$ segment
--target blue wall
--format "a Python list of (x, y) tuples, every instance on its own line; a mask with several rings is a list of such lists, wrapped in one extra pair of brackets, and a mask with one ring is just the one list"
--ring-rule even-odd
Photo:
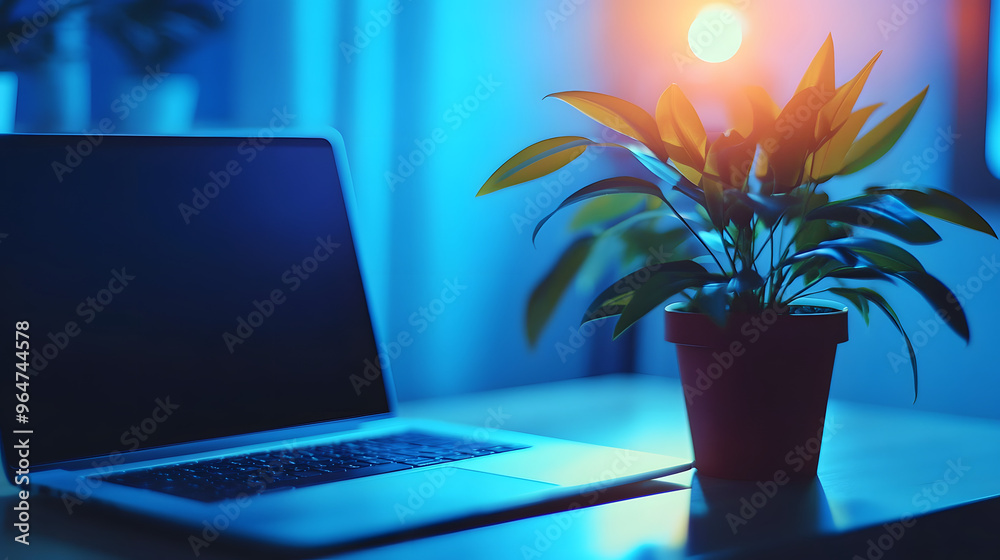
[[(930, 93), (908, 132), (888, 156), (867, 171), (830, 184), (838, 192), (847, 193), (868, 184), (910, 181), (952, 188), (951, 152), (939, 152), (915, 174), (913, 164), (954, 121), (954, 21), (949, 2), (914, 3), (918, 10), (900, 16), (893, 0), (825, 2), (733, 2), (745, 19), (744, 52), (729, 65), (677, 64), (687, 14), (698, 4), (640, 0), (625, 3), (576, 0), (510, 0), (503, 2), (293, 0), (289, 2), (243, 2), (225, 15), (224, 26), (175, 63), (172, 72), (193, 74), (201, 84), (196, 127), (259, 127), (267, 124), (272, 110), (287, 108), (301, 127), (334, 124), (345, 135), (362, 213), (362, 244), (383, 337), (390, 342), (405, 333), (414, 341), (407, 347), (388, 346), (402, 399), (574, 377), (619, 369), (675, 376), (674, 350), (662, 341), (662, 317), (653, 313), (634, 336), (611, 344), (609, 323), (581, 338), (576, 324), (583, 307), (599, 286), (582, 286), (560, 308), (535, 350), (529, 349), (522, 331), (525, 300), (569, 238), (562, 223), (553, 222), (533, 249), (528, 232), (515, 219), (556, 205), (542, 185), (528, 185), (476, 200), (473, 195), (493, 170), (518, 149), (543, 138), (567, 134), (596, 135), (599, 130), (571, 109), (543, 95), (573, 89), (602, 91), (628, 98), (650, 110), (666, 84), (679, 82), (707, 115), (721, 114), (712, 95), (750, 80), (768, 88), (782, 104), (828, 32), (834, 33), (839, 83), (845, 81), (879, 49), (885, 49), (860, 103), (886, 102), (883, 116), (930, 83)], [(918, 408), (1000, 417), (1000, 381), (993, 366), (994, 310), (1000, 309), (1000, 281), (989, 279), (968, 304), (974, 340), (968, 349), (948, 331), (929, 336), (919, 352), (922, 387)], [(856, 316), (851, 323), (851, 342), (840, 347), (833, 388), (834, 396), (909, 407), (912, 388), (907, 367), (893, 368), (885, 354), (900, 351), (900, 339), (887, 321), (875, 316), (868, 330)], [(990, 261), (1000, 249), (996, 241), (942, 225), (946, 243), (916, 252), (948, 286), (976, 285), (983, 257)], [(126, 71), (112, 45), (96, 33), (91, 36), (91, 116), (95, 121), (107, 113)], [(916, 296), (890, 294), (912, 334), (934, 313)], [(548, 188), (564, 195), (605, 174), (596, 165)], [(19, 127), (30, 128), (40, 109), (23, 90)], [(1000, 205), (985, 200), (977, 205), (995, 226), (1000, 225)]]

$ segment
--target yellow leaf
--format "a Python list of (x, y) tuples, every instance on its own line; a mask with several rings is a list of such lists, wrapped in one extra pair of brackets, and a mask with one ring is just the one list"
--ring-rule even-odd
[(883, 51), (879, 51), (854, 78), (833, 92), (820, 92), (828, 100), (820, 111), (815, 127), (815, 139), (822, 139), (843, 125), (854, 109), (855, 104), (875, 63)]
[(775, 120), (780, 112), (780, 108), (763, 88), (756, 86), (747, 86), (743, 90), (750, 107), (750, 115), (736, 113), (734, 130), (745, 138), (758, 138), (772, 128)]
[(665, 161), (668, 157), (662, 144), (655, 120), (643, 109), (627, 101), (605, 94), (581, 91), (568, 91), (547, 95), (562, 100), (596, 121), (641, 143), (660, 159)]
[(833, 138), (817, 150), (814, 160), (815, 167), (811, 167), (813, 176), (821, 183), (831, 178), (841, 170), (846, 156), (856, 138), (874, 110), (882, 106), (881, 103), (865, 107), (851, 114), (843, 126), (834, 134)]
[(801, 184), (808, 154), (815, 150), (813, 130), (818, 113), (816, 109), (821, 106), (818, 102), (822, 94), (818, 87), (811, 86), (794, 95), (785, 106), (776, 120), (772, 131), (763, 138), (760, 143), (763, 151), (767, 152), (769, 165), (773, 175), (776, 192), (784, 193)]
[(657, 104), (656, 111), (656, 122), (659, 128), (661, 138), (664, 143), (681, 146), (688, 156), (682, 162), (692, 167), (703, 168), (707, 146), (707, 135), (703, 125), (694, 107), (676, 84), (672, 84), (662, 94)]
[(587, 147), (596, 143), (582, 137), (567, 136), (552, 138), (538, 142), (518, 152), (493, 173), (476, 195), (480, 196), (545, 176), (563, 167), (581, 155)]
[(701, 180), (703, 175), (702, 171), (681, 163), (675, 160), (674, 160), (673, 164), (682, 175), (696, 185), (698, 185)]
[(859, 140), (852, 145), (845, 158), (844, 166), (838, 174), (846, 175), (860, 170), (881, 158), (896, 142), (908, 126), (927, 93), (929, 87), (925, 87), (922, 91), (867, 133)]
[(834, 51), (832, 34), (829, 34), (827, 38), (813, 59), (810, 65), (803, 76), (795, 92), (797, 93), (808, 87), (813, 86), (819, 87), (821, 91), (835, 91), (835, 86)]

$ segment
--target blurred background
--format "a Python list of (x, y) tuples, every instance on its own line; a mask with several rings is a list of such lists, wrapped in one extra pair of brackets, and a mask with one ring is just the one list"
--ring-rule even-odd
[[(903, 0), (715, 0), (735, 13), (741, 36), (735, 55), (721, 63), (704, 62), (692, 50), (687, 31), (707, 2), (664, 0), (511, 0), (473, 3), (444, 0), (0, 0), (0, 17), (8, 47), (0, 61), (0, 128), (10, 132), (179, 133), (241, 128), (260, 135), (333, 125), (344, 134), (359, 202), (359, 239), (383, 341), (412, 340), (411, 344), (385, 343), (380, 357), (391, 362), (402, 400), (615, 372), (678, 376), (673, 348), (663, 341), (663, 315), (654, 313), (620, 339), (611, 341), (612, 322), (581, 328), (578, 320), (592, 297), (616, 278), (609, 272), (571, 287), (535, 346), (529, 346), (523, 329), (527, 297), (572, 238), (567, 220), (554, 220), (532, 246), (530, 230), (568, 194), (612, 172), (599, 158), (564, 175), (476, 199), (474, 195), (494, 170), (515, 152), (536, 141), (565, 134), (599, 138), (600, 129), (571, 108), (544, 95), (565, 90), (595, 90), (628, 99), (650, 111), (668, 84), (679, 83), (715, 134), (726, 128), (728, 100), (745, 84), (763, 85), (782, 106), (829, 32), (834, 36), (838, 85), (854, 75), (876, 51), (883, 51), (858, 106), (885, 101), (882, 118), (929, 84), (930, 92), (908, 131), (888, 155), (864, 172), (830, 182), (831, 191), (848, 194), (871, 184), (918, 183), (956, 192), (1000, 228), (1000, 189), (991, 169), (999, 169), (1000, 129), (990, 110), (996, 96), (990, 64), (990, 1)], [(927, 267), (965, 300), (973, 334), (969, 348), (937, 322), (933, 308), (902, 289), (889, 295), (919, 351), (921, 399), (913, 406), (911, 373), (900, 337), (885, 318), (873, 315), (870, 328), (852, 316), (850, 342), (839, 347), (832, 396), (868, 402), (1000, 418), (1000, 379), (994, 350), (1000, 334), (995, 318), (1000, 307), (1000, 242), (936, 222), (946, 242), (914, 251)]]

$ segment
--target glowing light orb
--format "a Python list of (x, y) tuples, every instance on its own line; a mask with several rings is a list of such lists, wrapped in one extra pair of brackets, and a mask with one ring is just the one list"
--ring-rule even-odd
[(743, 36), (741, 19), (739, 14), (733, 6), (724, 4), (709, 4), (702, 9), (696, 17), (689, 30), (688, 37), (691, 50), (701, 60), (712, 63), (718, 63), (726, 61), (736, 54), (742, 43)]

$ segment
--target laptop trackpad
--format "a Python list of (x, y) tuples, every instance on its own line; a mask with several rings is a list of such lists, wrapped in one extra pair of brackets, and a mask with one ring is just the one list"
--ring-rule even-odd
[(541, 492), (556, 486), (549, 483), (454, 467), (446, 467), (422, 471), (403, 473), (392, 482), (397, 505), (396, 510), (401, 523), (409, 522), (426, 523), (425, 515), (433, 517), (458, 510), (472, 513), (478, 510), (499, 510), (502, 504), (514, 502), (522, 504), (524, 495)]
[(530, 502), (532, 494), (542, 497), (545, 491), (558, 486), (554, 484), (452, 467), (440, 467), (394, 473), (277, 493), (267, 497), (267, 507), (248, 507), (233, 524), (232, 532), (253, 533), (256, 539), (279, 541), (286, 545), (309, 547), (348, 538), (360, 538), (393, 532), (482, 513), (501, 511)]

